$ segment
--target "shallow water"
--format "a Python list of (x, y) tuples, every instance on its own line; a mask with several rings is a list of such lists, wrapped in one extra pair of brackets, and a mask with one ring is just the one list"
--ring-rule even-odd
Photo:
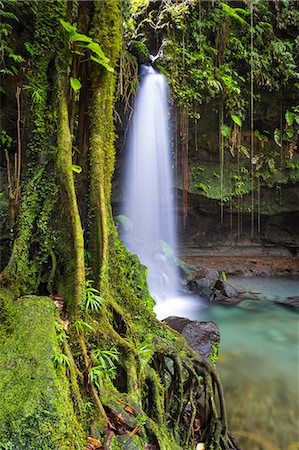
[[(240, 290), (249, 292), (238, 306), (215, 306), (205, 308), (199, 304), (196, 309), (194, 302), (187, 299), (186, 314), (182, 314), (181, 303), (179, 313), (195, 320), (213, 320), (218, 324), (221, 334), (220, 356), (217, 365), (223, 384), (230, 427), (243, 450), (299, 450), (299, 317), (298, 313), (275, 304), (270, 299), (276, 298), (283, 302), (288, 296), (299, 295), (299, 279), (270, 277), (264, 278), (252, 277), (248, 278), (237, 277), (227, 280)], [(168, 315), (175, 315), (176, 311), (168, 310)]]

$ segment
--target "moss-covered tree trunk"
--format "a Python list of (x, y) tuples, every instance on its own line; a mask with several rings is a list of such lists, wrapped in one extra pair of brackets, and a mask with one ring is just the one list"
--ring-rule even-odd
[(72, 140), (69, 123), (67, 96), (68, 80), (63, 74), (60, 81), (61, 85), (58, 95), (58, 117), (57, 140), (57, 148), (56, 165), (63, 207), (66, 211), (65, 218), (69, 226), (69, 232), (70, 242), (67, 244), (71, 246), (74, 255), (73, 260), (69, 262), (68, 272), (70, 273), (73, 287), (72, 292), (72, 300), (68, 310), (72, 313), (77, 312), (83, 298), (84, 282), (85, 282), (84, 273), (85, 269), (84, 264), (84, 244), (83, 233), (76, 196), (72, 166)]
[[(159, 450), (194, 449), (196, 443), (203, 442), (206, 449), (235, 448), (228, 433), (221, 387), (213, 366), (198, 357), (178, 334), (157, 320), (152, 310), (153, 304), (146, 285), (146, 270), (135, 256), (128, 253), (119, 239), (113, 222), (110, 201), (111, 179), (115, 160), (113, 111), (117, 64), (120, 48), (120, 3), (115, 0), (87, 2), (68, 2), (61, 0), (25, 4), (35, 15), (32, 48), (32, 72), (29, 76), (31, 120), (26, 129), (30, 141), (23, 167), (27, 185), (22, 188), (21, 205), (12, 257), (1, 278), (0, 305), (0, 335), (4, 343), (0, 370), (7, 370), (16, 363), (12, 353), (43, 368), (35, 378), (27, 368), (23, 375), (39, 388), (40, 396), (32, 392), (33, 406), (27, 409), (26, 396), (21, 396), (14, 406), (5, 406), (0, 415), (2, 421), (12, 421), (7, 436), (0, 425), (0, 447), (21, 449), (80, 448), (100, 448), (143, 448), (148, 444)], [(70, 77), (75, 78), (80, 73), (84, 92), (91, 89), (86, 108), (89, 112), (89, 148), (81, 147), (82, 121), (88, 122), (80, 111), (70, 86)], [(24, 347), (13, 343), (12, 336), (16, 335), (21, 323), (28, 327), (27, 314), (31, 310), (37, 338), (51, 342), (46, 351), (33, 354), (25, 342), (33, 336), (24, 333)], [(84, 208), (87, 214), (80, 215), (78, 192), (90, 192)], [(81, 152), (83, 175), (73, 173), (77, 152)], [(66, 397), (68, 401), (65, 415), (56, 405)], [(13, 398), (14, 381), (5, 386)], [(16, 392), (20, 389), (21, 378), (16, 378)], [(43, 313), (48, 326), (44, 329), (41, 318)], [(39, 430), (40, 440), (34, 435), (34, 428)], [(41, 297), (47, 290), (52, 299)], [(93, 54), (94, 48), (100, 57), (97, 61)], [(45, 414), (50, 415), (43, 428)], [(48, 435), (53, 422), (53, 436)], [(21, 422), (11, 417), (15, 416), (23, 418)], [(68, 427), (66, 416), (71, 418)]]
[[(115, 158), (113, 112), (116, 72), (112, 73), (101, 67), (93, 64), (91, 75), (92, 91), (90, 110), (90, 201), (91, 215), (90, 238), (90, 249), (92, 257), (92, 267), (94, 277), (98, 284), (99, 288), (104, 288), (107, 266), (108, 243), (110, 230), (109, 223), (111, 219), (110, 201), (111, 179), (114, 168), (114, 162)], [(92, 22), (92, 34), (94, 41), (99, 42), (105, 54), (110, 59), (110, 63), (114, 68), (119, 56), (121, 39), (120, 34), (120, 12), (118, 2), (105, 1), (95, 2), (95, 9)]]

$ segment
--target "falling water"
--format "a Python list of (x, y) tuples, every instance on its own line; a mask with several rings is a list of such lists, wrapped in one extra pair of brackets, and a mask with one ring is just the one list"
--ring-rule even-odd
[(125, 232), (122, 237), (128, 249), (139, 256), (142, 263), (148, 267), (148, 283), (151, 294), (157, 302), (168, 297), (176, 295), (178, 279), (172, 251), (176, 246), (174, 205), (172, 189), (172, 166), (169, 133), (168, 86), (165, 77), (157, 72), (151, 67), (143, 67), (144, 74), (137, 97), (130, 133), (128, 151), (124, 214), (130, 221), (131, 228)]

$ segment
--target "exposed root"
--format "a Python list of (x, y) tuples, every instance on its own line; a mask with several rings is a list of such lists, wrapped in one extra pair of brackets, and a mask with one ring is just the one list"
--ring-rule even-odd
[[(90, 381), (91, 391), (96, 404), (99, 410), (101, 415), (104, 422), (104, 428), (107, 429), (110, 423), (107, 415), (99, 396), (97, 390), (92, 381)], [(78, 337), (79, 342), (82, 352), (84, 360), (87, 376), (91, 366), (85, 342), (83, 337), (80, 333)]]

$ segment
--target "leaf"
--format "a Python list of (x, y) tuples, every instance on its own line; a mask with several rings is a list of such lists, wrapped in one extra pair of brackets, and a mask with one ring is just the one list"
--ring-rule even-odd
[(224, 124), (221, 124), (220, 129), (220, 131), (223, 136), (228, 138), (229, 137), (231, 133), (231, 129), (228, 125)]
[(109, 58), (106, 57), (103, 51), (98, 43), (94, 42), (90, 42), (87, 44), (82, 45), (80, 46), (88, 49), (95, 53), (95, 54), (105, 62), (108, 63), (110, 62)]
[(108, 64), (99, 58), (95, 57), (91, 55), (90, 58), (92, 61), (96, 62), (104, 67), (110, 72), (114, 72), (114, 69)]
[(231, 117), (234, 122), (239, 126), (242, 127), (242, 121), (240, 117), (235, 115), (232, 115)]
[[(11, 12), (7, 11), (5, 11), (2, 9), (0, 9), (0, 16), (4, 16), (2, 17), (13, 19), (19, 22), (19, 20), (17, 16)], [(2, 5), (2, 1), (1, 3), (1, 7), (3, 7)]]
[(80, 319), (78, 319), (74, 324), (76, 331), (78, 334), (84, 330), (84, 328), (92, 330), (95, 330), (89, 324)]
[(230, 154), (234, 157), (235, 157), (235, 153), (233, 147), (229, 147)]
[(220, 274), (223, 281), (226, 282), (227, 281), (227, 277), (225, 272), (223, 271), (221, 271)]
[(33, 49), (33, 45), (29, 42), (25, 42), (24, 45), (28, 53), (32, 56), (34, 51)]
[(15, 53), (10, 53), (9, 56), (11, 58), (16, 62), (23, 62), (24, 60), (24, 59), (21, 55), (13, 54)]
[[(79, 79), (71, 77), (70, 80), (70, 84), (72, 88), (75, 92), (77, 92), (81, 89), (82, 85)], [(79, 174), (82, 170), (82, 168), (80, 172), (78, 172)], [(77, 167), (79, 167), (78, 165)]]
[(288, 125), (288, 126), (292, 126), (295, 118), (295, 114), (293, 112), (287, 111), (285, 114), (285, 118)]
[(77, 173), (81, 173), (82, 172), (82, 168), (81, 166), (72, 164), (72, 168), (73, 172)]
[(291, 128), (290, 128), (286, 130), (285, 133), (288, 139), (292, 139), (294, 136), (294, 130)]
[(134, 416), (137, 416), (137, 414), (135, 410), (131, 407), (129, 406), (125, 406), (124, 409), (127, 413), (128, 412)]
[(270, 158), (268, 161), (268, 165), (272, 172), (273, 171), (275, 170), (275, 162), (273, 158)]
[(282, 146), (282, 144), (281, 131), (279, 129), (275, 129), (274, 134), (274, 140), (276, 144), (280, 147)]
[(73, 34), (77, 33), (77, 27), (73, 25), (72, 25), (68, 22), (64, 21), (63, 19), (59, 19), (59, 20), (61, 24), (64, 28), (66, 31), (72, 35), (75, 35)]
[(71, 36), (72, 41), (77, 42), (79, 41), (84, 42), (92, 42), (92, 38), (89, 37), (81, 33), (74, 32)]
[(240, 153), (244, 155), (248, 158), (250, 158), (250, 153), (249, 149), (245, 146), (244, 145), (240, 145), (239, 149)]

